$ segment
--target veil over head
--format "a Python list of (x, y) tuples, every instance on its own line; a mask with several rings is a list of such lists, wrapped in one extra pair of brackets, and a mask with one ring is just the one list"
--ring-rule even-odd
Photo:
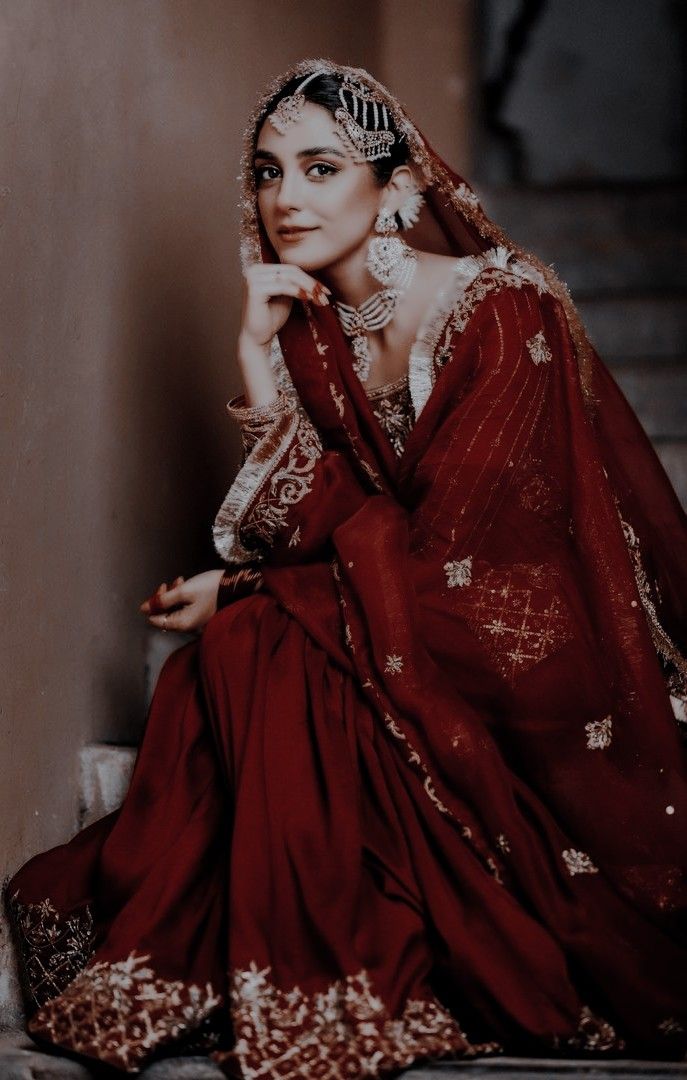
[[(328, 59), (305, 59), (272, 80), (261, 95), (245, 129), (241, 166), (241, 257), (244, 268), (252, 263), (278, 261), (260, 220), (253, 164), (253, 154), (258, 129), (268, 114), (268, 106), (281, 89), (294, 79), (316, 72), (350, 78), (368, 89), (377, 100), (384, 103), (398, 131), (406, 140), (419, 185), (426, 199), (418, 222), (406, 234), (413, 246), (432, 252), (458, 256), (479, 255), (494, 248), (493, 264), (533, 276), (540, 275), (548, 290), (562, 301), (576, 348), (584, 394), (590, 395), (591, 364), (593, 351), (567, 287), (550, 266), (519, 246), (488, 216), (469, 182), (450, 168), (432, 148), (396, 97), (365, 69), (335, 63)], [(316, 312), (315, 321), (323, 313)]]

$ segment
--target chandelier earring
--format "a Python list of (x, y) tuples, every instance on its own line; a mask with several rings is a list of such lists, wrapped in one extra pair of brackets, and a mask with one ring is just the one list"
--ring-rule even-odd
[(366, 266), (371, 275), (384, 285), (402, 291), (409, 283), (415, 269), (416, 253), (397, 233), (398, 227), (395, 214), (387, 208), (382, 208), (377, 215), (374, 228), (377, 235), (370, 240), (366, 259)]
[(344, 332), (351, 340), (353, 355), (353, 369), (364, 384), (369, 375), (371, 363), (368, 335), (384, 328), (394, 317), (399, 299), (410, 285), (417, 265), (417, 254), (398, 234), (398, 224), (395, 214), (387, 208), (381, 208), (375, 221), (375, 231), (377, 235), (370, 240), (366, 260), (366, 266), (372, 276), (386, 286), (369, 296), (358, 308), (338, 301), (335, 307)]
[(401, 227), (405, 229), (409, 228), (419, 220), (420, 212), (425, 202), (423, 195), (420, 191), (415, 191), (409, 196), (397, 211), (397, 215), (401, 222)]

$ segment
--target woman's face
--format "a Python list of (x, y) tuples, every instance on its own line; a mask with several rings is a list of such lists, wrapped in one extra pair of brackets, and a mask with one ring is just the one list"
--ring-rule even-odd
[[(376, 215), (383, 204), (384, 188), (378, 185), (369, 165), (354, 161), (337, 131), (336, 123), (327, 109), (306, 101), (301, 119), (291, 124), (282, 135), (267, 119), (259, 132), (254, 162), (259, 213), (269, 239), (281, 262), (295, 264), (308, 271), (314, 271), (343, 262), (371, 236)], [(301, 227), (303, 232), (287, 232)]]

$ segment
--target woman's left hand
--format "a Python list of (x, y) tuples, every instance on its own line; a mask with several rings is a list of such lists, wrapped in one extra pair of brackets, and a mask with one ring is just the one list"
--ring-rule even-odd
[(187, 580), (182, 577), (177, 577), (170, 588), (163, 582), (152, 597), (141, 603), (139, 610), (148, 617), (148, 623), (163, 630), (171, 630), (185, 632), (201, 631), (217, 609), (217, 591), (224, 570), (212, 570), (198, 574)]

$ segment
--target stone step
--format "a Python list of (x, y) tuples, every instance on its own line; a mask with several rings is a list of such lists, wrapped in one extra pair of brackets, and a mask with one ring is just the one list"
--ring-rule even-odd
[(137, 751), (135, 747), (101, 743), (86, 745), (80, 752), (80, 827), (83, 828), (114, 810), (121, 804), (128, 787)]
[(683, 507), (687, 512), (687, 439), (681, 440), (655, 441), (655, 448), (662, 463), (671, 481), (673, 487)]
[(516, 243), (538, 255), (546, 263), (552, 265), (574, 295), (578, 292), (671, 291), (684, 289), (687, 254), (686, 201), (687, 189), (683, 183), (576, 190), (549, 188), (480, 187), (479, 194), (487, 212)]
[[(505, 1076), (512, 1080), (526, 1080), (533, 1078), (564, 1077), (568, 1080), (575, 1080), (592, 1077), (596, 1080), (637, 1080), (641, 1078), (668, 1080), (685, 1075), (685, 1063), (626, 1060), (518, 1058), (507, 1057), (475, 1060), (430, 1062), (402, 1072), (410, 1080), (446, 1080), (459, 1076), (474, 1080)], [(14, 1032), (0, 1036), (0, 1080), (93, 1080), (104, 1072), (68, 1058), (39, 1051), (27, 1036)], [(225, 1074), (208, 1057), (164, 1058), (139, 1073), (142, 1080), (223, 1080)]]
[(161, 669), (169, 655), (184, 644), (192, 640), (195, 635), (178, 633), (165, 633), (158, 629), (149, 626), (146, 631), (144, 650), (144, 674), (145, 708), (148, 708)]
[(617, 294), (613, 296), (598, 296), (574, 299), (590, 340), (603, 360), (610, 364), (617, 360), (642, 360), (646, 357), (675, 360), (687, 354), (687, 295), (656, 295), (644, 294), (631, 296)]
[(639, 359), (608, 365), (614, 378), (633, 408), (649, 437), (658, 440), (674, 439), (679, 440), (687, 438), (687, 361), (668, 361)]

